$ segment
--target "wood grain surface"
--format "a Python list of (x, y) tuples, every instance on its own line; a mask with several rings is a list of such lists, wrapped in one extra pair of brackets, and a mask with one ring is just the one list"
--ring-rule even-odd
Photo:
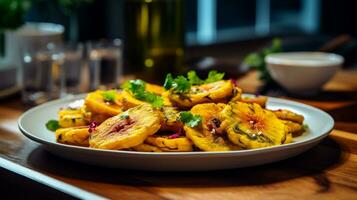
[[(314, 99), (292, 99), (321, 108), (331, 114), (336, 121), (335, 129), (328, 138), (307, 152), (293, 158), (270, 164), (254, 167), (230, 170), (203, 172), (151, 172), (104, 168), (100, 167), (87, 165), (63, 159), (49, 153), (40, 146), (24, 137), (17, 128), (17, 119), (27, 108), (22, 105), (18, 97), (0, 101), (0, 157), (19, 165), (91, 193), (110, 199), (168, 199), (173, 200), (180, 199), (191, 200), (202, 199), (206, 200), (215, 199), (331, 199), (357, 199), (357, 71), (340, 71), (325, 88), (323, 93)], [(254, 93), (260, 83), (256, 81), (256, 73), (252, 72), (237, 82), (246, 91)], [(56, 188), (55, 183), (52, 187)]]

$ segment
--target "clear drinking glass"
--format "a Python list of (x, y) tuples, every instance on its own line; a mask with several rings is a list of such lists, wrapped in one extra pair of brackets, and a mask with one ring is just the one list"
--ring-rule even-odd
[(23, 56), (21, 72), (22, 76), (21, 80), (22, 82), (22, 94), (23, 102), (35, 105), (70, 94), (76, 94), (82, 92), (83, 68), (83, 44), (68, 43), (55, 46), (53, 43), (49, 43), (45, 48), (40, 49), (36, 48), (32, 49), (27, 49), (23, 51)]
[(122, 75), (122, 42), (118, 38), (113, 40), (103, 40), (95, 42), (89, 42), (87, 46), (88, 50), (89, 81), (90, 81), (89, 86), (89, 90), (103, 89), (114, 88), (118, 86), (120, 79)]
[(67, 94), (77, 94), (81, 92), (85, 92), (83, 90), (82, 83), (83, 77), (82, 79), (83, 73), (83, 46), (82, 44), (72, 43), (67, 43), (62, 46), (59, 51), (62, 53), (62, 63), (64, 81), (64, 85), (65, 87), (64, 92)]
[(63, 59), (63, 53), (57, 49), (55, 47), (53, 43), (48, 43), (45, 49), (36, 50), (30, 49), (25, 49), (23, 52), (22, 68), (21, 69), (22, 99), (24, 103), (35, 105), (40, 104), (49, 100), (53, 99), (58, 98), (64, 95), (65, 91), (64, 73), (62, 69)]

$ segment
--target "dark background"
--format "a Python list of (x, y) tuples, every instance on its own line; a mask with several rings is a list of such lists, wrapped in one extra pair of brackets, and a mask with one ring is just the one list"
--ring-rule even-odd
[[(219, 46), (227, 52), (236, 51), (239, 62), (248, 52), (243, 50), (255, 50), (261, 48), (261, 44), (267, 45), (272, 38), (277, 36), (283, 38), (283, 51), (315, 51), (328, 42), (339, 36), (344, 35), (350, 38), (347, 43), (329, 51), (338, 53), (345, 57), (345, 65), (349, 67), (357, 66), (357, 42), (356, 37), (357, 1), (353, 0), (231, 0), (183, 0), (185, 10), (185, 44), (188, 50), (198, 48), (199, 50), (193, 52), (201, 52), (200, 47), (212, 46)], [(103, 38), (124, 38), (125, 32), (125, 0), (95, 0), (88, 4), (82, 4), (76, 11), (78, 18), (78, 40), (83, 42)], [(38, 0), (26, 16), (26, 21), (51, 22), (62, 24), (66, 29), (66, 38), (70, 39), (68, 32), (69, 28), (69, 17), (63, 13), (62, 9), (51, 0)], [(215, 35), (210, 38), (200, 41), (198, 24), (207, 19), (198, 16), (204, 12), (213, 19)], [(215, 13), (201, 8), (208, 4), (213, 4)], [(222, 57), (219, 52), (204, 52), (208, 55)], [(192, 55), (189, 50), (185, 57)], [(130, 1), (140, 1), (138, 0), (126, 0)]]
[[(246, 39), (251, 39), (257, 37), (265, 37), (273, 35), (320, 34), (333, 35), (345, 33), (356, 36), (357, 1), (351, 0), (255, 0), (215, 0), (217, 37), (216, 40), (213, 40), (209, 43), (236, 41)], [(83, 41), (101, 38), (123, 38), (125, 18), (123, 14), (124, 10), (124, 0), (95, 0), (89, 4), (84, 4), (78, 9), (79, 23), (79, 40)], [(30, 21), (53, 22), (65, 25), (68, 30), (69, 18), (64, 15), (59, 7), (49, 1), (40, 1), (32, 7), (30, 11), (26, 17), (26, 21)], [(194, 34), (197, 29), (197, 21), (198, 0), (183, 0), (185, 5), (185, 13), (186, 35)], [(258, 3), (270, 11), (270, 31), (263, 34), (254, 33), (254, 28), (256, 21)], [(317, 17), (313, 20), (316, 25), (309, 32), (303, 24), (306, 20), (311, 21), (307, 14), (304, 14), (304, 6), (310, 2), (317, 2), (315, 7), (311, 13), (317, 13)], [(237, 31), (232, 31), (228, 39), (220, 37), (220, 31), (226, 31), (230, 29), (237, 29)], [(253, 33), (248, 38), (243, 30), (239, 31), (239, 28), (244, 29), (248, 33), (250, 28)], [(193, 44), (194, 40), (187, 40), (188, 45)], [(204, 0), (203, 3), (208, 3), (212, 0)]]

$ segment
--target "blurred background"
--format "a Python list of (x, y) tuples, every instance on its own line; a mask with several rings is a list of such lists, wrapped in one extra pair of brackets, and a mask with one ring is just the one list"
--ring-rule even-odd
[[(194, 69), (204, 74), (209, 69), (217, 69), (224, 72), (232, 77), (237, 77), (246, 70), (243, 63), (253, 64), (245, 61), (248, 54), (270, 46), (274, 37), (280, 40), (268, 51), (325, 51), (341, 54), (345, 59), (345, 67), (352, 68), (357, 66), (357, 43), (356, 36), (357, 2), (352, 0), (199, 0), (0, 0), (0, 53), (3, 52), (4, 30), (15, 29), (27, 22), (48, 22), (64, 26), (63, 38), (65, 42), (82, 43), (119, 38), (123, 52), (120, 60), (122, 69), (118, 73), (130, 74), (134, 73), (138, 76), (159, 82), (167, 72), (181, 73), (190, 69)], [(85, 51), (85, 56), (92, 55), (89, 51)], [(5, 77), (5, 73), (0, 73), (0, 77)], [(83, 49), (90, 49), (87, 44)], [(99, 73), (94, 70), (93, 74)]]
[[(301, 35), (333, 35), (347, 33), (355, 36), (357, 31), (355, 24), (357, 17), (356, 9), (357, 2), (352, 0), (341, 0), (339, 1), (329, 0), (217, 0), (183, 0), (184, 9), (185, 39), (187, 46), (204, 45), (219, 43), (247, 40), (272, 36)], [(137, 0), (62, 0), (35, 0), (33, 5), (25, 16), (25, 21), (40, 22), (51, 22), (64, 25), (66, 29), (65, 35), (67, 39), (77, 39), (80, 41), (84, 41), (102, 38), (123, 38), (125, 35), (125, 2), (139, 1)], [(78, 30), (77, 36), (71, 36), (71, 27)], [(73, 9), (74, 13), (66, 12), (67, 5), (69, 9)], [(70, 23), (76, 19), (77, 22)]]

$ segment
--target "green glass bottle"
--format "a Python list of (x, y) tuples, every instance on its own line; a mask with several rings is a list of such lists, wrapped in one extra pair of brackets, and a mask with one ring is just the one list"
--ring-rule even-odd
[(126, 67), (132, 72), (136, 72), (140, 78), (156, 82), (161, 82), (167, 73), (178, 73), (182, 71), (184, 52), (184, 0), (125, 0), (125, 47)]

